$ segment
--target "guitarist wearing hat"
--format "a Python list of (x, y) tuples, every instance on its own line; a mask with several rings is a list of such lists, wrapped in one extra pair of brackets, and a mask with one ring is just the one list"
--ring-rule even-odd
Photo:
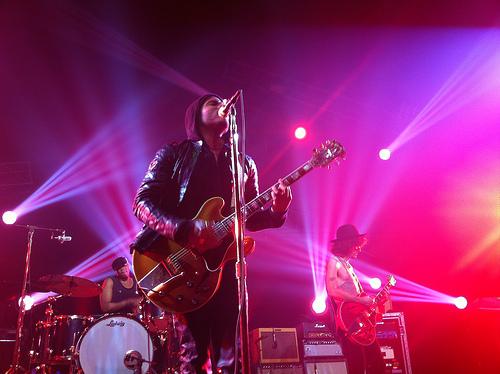
[[(331, 249), (332, 255), (328, 261), (326, 271), (326, 289), (333, 308), (336, 335), (348, 364), (348, 374), (380, 374), (384, 373), (385, 366), (380, 348), (375, 339), (375, 315), (381, 313), (380, 309), (384, 307), (375, 302), (378, 301), (364, 293), (360, 282), (350, 262), (351, 259), (356, 259), (367, 242), (366, 234), (360, 234), (353, 224), (344, 224), (337, 229), (335, 241), (333, 239)], [(373, 317), (359, 322), (367, 315), (370, 310), (374, 311)], [(384, 301), (388, 302), (387, 294), (384, 294)]]

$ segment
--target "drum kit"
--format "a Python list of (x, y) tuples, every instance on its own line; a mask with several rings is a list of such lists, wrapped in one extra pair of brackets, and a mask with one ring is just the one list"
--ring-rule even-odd
[(53, 305), (57, 299), (64, 296), (81, 297), (94, 297), (100, 294), (101, 288), (98, 284), (83, 278), (64, 275), (47, 275), (31, 285), (39, 291), (59, 293), (58, 296), (48, 298), (45, 310), (45, 319), (37, 322), (35, 326), (31, 348), (29, 352), (31, 373), (83, 373), (87, 374), (120, 373), (153, 373), (172, 374), (177, 372), (178, 362), (178, 348), (175, 337), (175, 319), (173, 315), (161, 311), (148, 301), (144, 299), (140, 306), (138, 315), (126, 314), (107, 314), (99, 316), (81, 315), (55, 315)]

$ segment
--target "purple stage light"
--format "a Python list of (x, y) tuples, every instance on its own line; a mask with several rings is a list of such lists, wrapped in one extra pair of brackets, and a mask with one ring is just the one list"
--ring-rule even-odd
[[(131, 264), (132, 262), (128, 245), (136, 233), (135, 228), (134, 230), (124, 233), (109, 244), (99, 250), (93, 255), (65, 273), (65, 275), (75, 276), (87, 279), (95, 282), (100, 281), (113, 274), (113, 270), (111, 268), (111, 264), (114, 259), (121, 256), (126, 257)], [(30, 296), (33, 298), (35, 305), (42, 303), (50, 297), (54, 295), (53, 293), (35, 293)]]
[(484, 94), (497, 92), (500, 84), (497, 71), (499, 56), (498, 47), (499, 33), (489, 31), (480, 36), (479, 41), (471, 50), (460, 65), (452, 72), (448, 78), (421, 110), (410, 122), (406, 127), (392, 142), (389, 147), (394, 151), (423, 132), (434, 126), (462, 109)]
[[(406, 302), (429, 303), (455, 305), (456, 298), (438, 291), (422, 285), (398, 275), (394, 273), (397, 283), (390, 291), (392, 300), (398, 302)], [(366, 282), (370, 283), (371, 278), (367, 278), (363, 273), (376, 274), (389, 274), (386, 270), (377, 267), (360, 260), (356, 260), (356, 264), (354, 265), (360, 275), (360, 279), (363, 283)]]

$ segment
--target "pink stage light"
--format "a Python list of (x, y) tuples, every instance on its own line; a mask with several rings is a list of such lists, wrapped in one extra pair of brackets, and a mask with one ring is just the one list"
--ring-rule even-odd
[(390, 159), (391, 155), (391, 150), (386, 148), (379, 150), (379, 157), (380, 159), (385, 161)]
[(10, 225), (15, 223), (17, 219), (17, 214), (13, 211), (5, 211), (2, 216), (2, 219), (4, 223)]
[(453, 303), (458, 309), (462, 309), (462, 310), (466, 308), (468, 303), (466, 298), (462, 296), (461, 296), (454, 299)]
[(324, 298), (320, 297), (316, 297), (311, 306), (314, 313), (319, 314), (321, 314), (325, 312), (326, 308), (326, 303)]
[(305, 128), (300, 126), (295, 129), (294, 134), (295, 138), (301, 140), (305, 138), (307, 136), (307, 132)]
[(370, 278), (368, 282), (372, 288), (372, 289), (376, 290), (380, 288), (382, 284), (381, 280), (379, 278), (375, 277), (374, 278)]

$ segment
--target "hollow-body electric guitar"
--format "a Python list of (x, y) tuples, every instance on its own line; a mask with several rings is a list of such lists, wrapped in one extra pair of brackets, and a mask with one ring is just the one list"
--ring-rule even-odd
[(350, 340), (358, 344), (366, 346), (371, 344), (375, 341), (376, 335), (376, 326), (377, 318), (380, 314), (378, 309), (385, 301), (388, 296), (389, 289), (396, 284), (396, 279), (390, 274), (387, 283), (377, 294), (373, 299), (372, 304), (368, 306), (354, 302), (344, 302), (340, 303), (337, 314), (337, 322), (340, 329), (344, 331)]
[[(209, 301), (216, 292), (219, 286), (223, 268), (225, 263), (236, 258), (236, 246), (234, 240), (234, 232), (235, 213), (227, 217), (222, 217), (221, 212), (224, 202), (222, 198), (215, 197), (206, 201), (202, 206), (194, 219), (199, 219), (215, 223), (212, 227), (213, 231), (220, 243), (218, 247), (202, 252), (181, 246), (171, 240), (166, 240), (166, 244), (158, 251), (141, 253), (134, 251), (133, 256), (133, 263), (134, 273), (139, 286), (144, 292), (148, 299), (163, 309), (172, 312), (186, 313), (198, 309)], [(345, 154), (344, 148), (337, 141), (327, 141), (314, 151), (311, 159), (296, 169), (281, 181), (286, 185), (290, 185), (316, 167), (329, 165), (332, 161), (344, 158)], [(242, 207), (247, 218), (272, 202), (271, 187)], [(251, 254), (255, 246), (254, 239), (245, 236), (243, 244), (245, 255)]]

